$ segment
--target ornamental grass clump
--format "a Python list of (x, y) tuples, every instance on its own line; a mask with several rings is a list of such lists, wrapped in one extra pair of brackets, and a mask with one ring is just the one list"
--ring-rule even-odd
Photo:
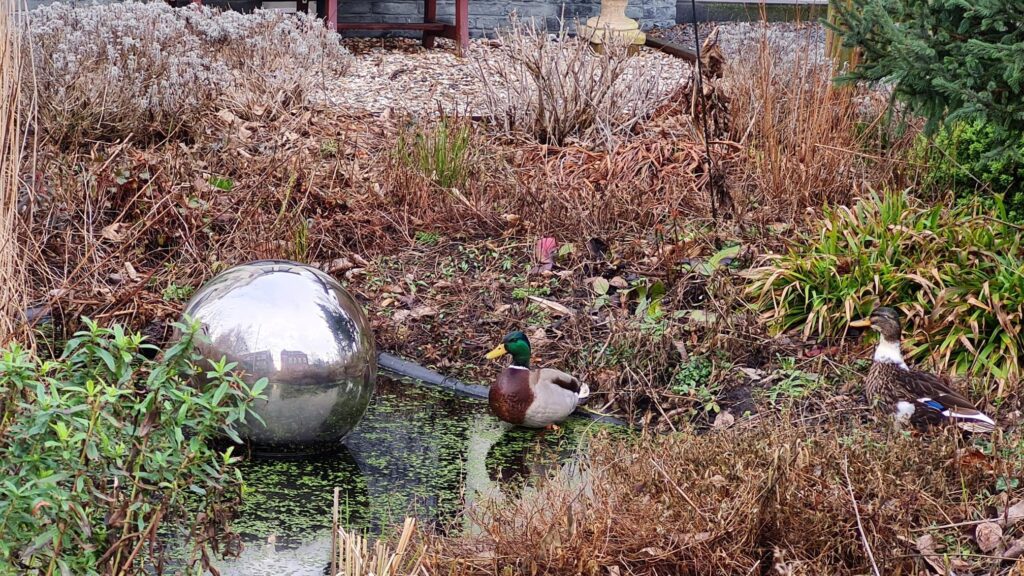
[(292, 107), (306, 105), (326, 80), (344, 74), (351, 62), (338, 37), (315, 18), (263, 10), (247, 16), (230, 10), (222, 13), (195, 5), (175, 9), (162, 2), (148, 3), (130, 1), (98, 5), (51, 4), (33, 11), (24, 49), (31, 54), (32, 67), (25, 67), (24, 82), (36, 82), (39, 99), (39, 126), (51, 139), (74, 146), (84, 139), (108, 141), (132, 135), (137, 138), (163, 138), (181, 129), (194, 130), (202, 117), (226, 109), (242, 119), (270, 118)]
[[(178, 552), (205, 569), (212, 553), (233, 541), (227, 522), (240, 495), (241, 477), (230, 451), (221, 454), (206, 443), (214, 437), (227, 436), (239, 441), (234, 426), (243, 419), (255, 421), (247, 407), (267, 383), (264, 378), (249, 387), (231, 372), (234, 364), (203, 362), (193, 346), (199, 335), (199, 323), (177, 325), (183, 337), (156, 360), (146, 359), (143, 337), (117, 327), (103, 328), (85, 319), (86, 328), (69, 340), (61, 358), (44, 362), (15, 344), (0, 351), (0, 496), (0, 574), (136, 574), (143, 562), (162, 566), (164, 553)], [(182, 546), (180, 551), (162, 541), (170, 536)], [(205, 384), (198, 384), (196, 376), (206, 374)]]
[(771, 257), (765, 266), (749, 271), (753, 281), (749, 288), (770, 324), (778, 331), (800, 328), (804, 336), (839, 337), (846, 333), (848, 321), (867, 315), (875, 305), (897, 306), (905, 315), (905, 353), (916, 360), (931, 359), (937, 368), (960, 374), (991, 374), (998, 382), (1019, 381), (1024, 343), (1020, 328), (1024, 306), (1024, 257), (1019, 229), (984, 211), (976, 204), (954, 208), (922, 206), (901, 192), (882, 195), (872, 194), (852, 207), (826, 209), (818, 235), (798, 239), (787, 254)]

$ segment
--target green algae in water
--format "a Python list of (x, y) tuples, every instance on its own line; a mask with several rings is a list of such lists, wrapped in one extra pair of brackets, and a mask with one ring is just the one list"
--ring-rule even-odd
[[(568, 419), (557, 434), (504, 426), (488, 413), (486, 402), (411, 383), (380, 379), (375, 396), (362, 421), (344, 441), (344, 449), (333, 455), (284, 459), (255, 458), (241, 465), (245, 486), (242, 506), (233, 526), (247, 544), (241, 558), (217, 563), (222, 574), (272, 574), (276, 576), (321, 574), (328, 561), (334, 488), (340, 488), (341, 520), (346, 529), (379, 535), (400, 524), (410, 514), (440, 530), (464, 529), (461, 520), (468, 473), (473, 469), (473, 485), (488, 481), (516, 491), (572, 456), (587, 431), (610, 427), (579, 418)], [(483, 462), (467, 462), (467, 458), (482, 458)]]

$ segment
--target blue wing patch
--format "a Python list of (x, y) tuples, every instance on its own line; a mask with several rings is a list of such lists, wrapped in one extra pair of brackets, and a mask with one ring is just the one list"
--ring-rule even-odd
[(923, 398), (918, 401), (928, 407), (934, 410), (941, 412), (945, 410), (944, 406), (938, 402), (929, 398)]

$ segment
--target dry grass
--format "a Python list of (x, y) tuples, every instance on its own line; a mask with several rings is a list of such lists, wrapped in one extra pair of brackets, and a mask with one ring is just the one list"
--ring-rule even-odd
[(28, 119), (22, 113), (22, 108), (29, 109), (35, 101), (30, 84), (26, 85), (20, 80), (24, 65), (23, 55), (20, 49), (22, 24), (16, 0), (0, 0), (0, 342), (6, 342), (15, 332), (23, 317), (26, 302), (24, 264), (19, 233), (21, 229), (18, 212), (19, 195), (21, 187), (21, 171), (27, 156), (33, 154), (28, 133)]
[(817, 50), (808, 45), (785, 54), (770, 50), (765, 28), (757, 53), (726, 64), (725, 81), (731, 99), (732, 125), (731, 138), (743, 148), (745, 157), (736, 176), (736, 196), (743, 212), (760, 212), (779, 222), (790, 221), (806, 209), (819, 209), (823, 204), (844, 205), (868, 189), (898, 188), (915, 169), (905, 161), (917, 130), (911, 126), (904, 132), (889, 125), (886, 116), (887, 99), (881, 94), (864, 89), (838, 88), (832, 84), (833, 63), (826, 58), (816, 59)]
[[(495, 506), (485, 504), (468, 511), (483, 535), (434, 539), (428, 552), (439, 573), (464, 574), (835, 574), (917, 574), (929, 568), (921, 551), (945, 553), (952, 566), (974, 573), (1007, 574), (1011, 566), (999, 557), (1022, 537), (1015, 513), (1000, 519), (1001, 511), (1024, 498), (1022, 488), (1006, 488), (998, 479), (1020, 476), (1019, 444), (996, 442), (994, 458), (966, 448), (955, 436), (913, 437), (879, 432), (833, 423), (811, 429), (773, 418), (754, 428), (737, 428), (700, 437), (687, 433), (629, 441), (597, 439), (579, 472), (560, 472), (527, 496)], [(974, 541), (975, 527), (986, 519), (1001, 527), (997, 545), (982, 552)]]
[(390, 576), (426, 574), (421, 565), (422, 550), (414, 550), (413, 538), (416, 532), (416, 523), (414, 518), (406, 518), (397, 543), (393, 548), (384, 540), (376, 540), (371, 548), (367, 538), (341, 528), (337, 530), (332, 549), (338, 552), (331, 565), (331, 576)]

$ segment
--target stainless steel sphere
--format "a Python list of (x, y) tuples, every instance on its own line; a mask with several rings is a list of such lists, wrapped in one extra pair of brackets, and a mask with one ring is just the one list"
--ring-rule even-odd
[(193, 296), (183, 313), (201, 322), (209, 343), (199, 344), (199, 350), (207, 359), (227, 358), (244, 370), (247, 384), (266, 376), (269, 382), (264, 392), (268, 399), (255, 401), (252, 409), (264, 419), (264, 425), (251, 418), (239, 431), (259, 452), (320, 450), (335, 445), (360, 421), (375, 390), (377, 367), (376, 345), (361, 306), (330, 276), (310, 266), (284, 260), (264, 260), (233, 267), (214, 277)]

